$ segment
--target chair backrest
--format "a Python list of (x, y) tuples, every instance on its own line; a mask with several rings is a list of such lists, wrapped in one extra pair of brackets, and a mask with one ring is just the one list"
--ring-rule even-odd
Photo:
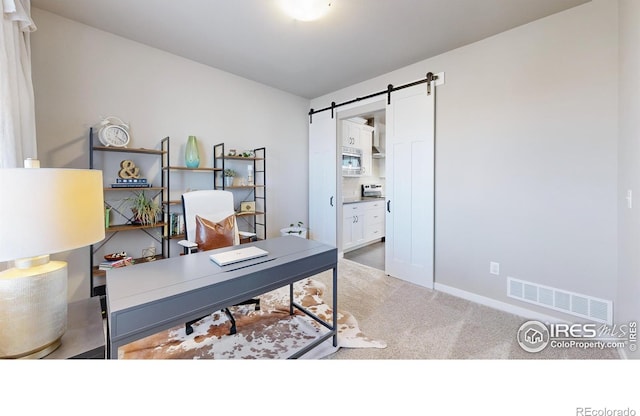
[[(193, 242), (195, 241), (196, 215), (212, 221), (220, 221), (229, 216), (235, 214), (233, 194), (229, 191), (217, 190), (201, 190), (197, 191), (193, 191), (182, 194), (182, 203), (184, 216), (186, 239)], [(236, 231), (234, 238), (234, 245), (240, 244), (237, 224), (234, 216), (234, 226)]]

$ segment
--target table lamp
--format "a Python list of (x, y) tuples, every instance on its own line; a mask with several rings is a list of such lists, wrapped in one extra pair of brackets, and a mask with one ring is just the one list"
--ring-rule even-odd
[[(40, 358), (49, 354), (57, 348), (67, 327), (67, 263), (62, 261), (50, 261), (49, 255), (82, 247), (99, 241), (105, 237), (102, 171), (97, 170), (32, 168), (7, 168), (0, 171), (0, 262), (13, 261), (14, 267), (0, 272), (0, 358)], [(39, 167), (39, 162), (35, 160), (26, 160), (25, 167)]]

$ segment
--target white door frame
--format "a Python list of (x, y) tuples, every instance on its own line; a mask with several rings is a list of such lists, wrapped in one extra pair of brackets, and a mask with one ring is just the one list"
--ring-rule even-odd
[[(337, 156), (336, 163), (338, 167), (338, 183), (341, 183), (342, 179), (341, 157), (342, 141), (342, 121), (345, 120), (375, 112), (386, 111), (386, 102), (384, 96), (366, 104), (357, 104), (341, 110), (337, 112), (336, 118), (337, 128), (336, 140)], [(340, 202), (338, 206), (336, 219), (337, 227), (338, 250), (341, 257), (343, 256), (343, 231), (342, 227), (343, 207), (342, 200), (343, 202), (342, 186), (337, 186), (337, 197)]]

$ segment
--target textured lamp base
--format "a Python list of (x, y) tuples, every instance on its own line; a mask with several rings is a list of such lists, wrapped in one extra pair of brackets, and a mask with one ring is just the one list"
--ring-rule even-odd
[(62, 336), (66, 332), (67, 320), (67, 263), (58, 261), (48, 261), (48, 255), (39, 261), (31, 262), (29, 267), (23, 267), (23, 264), (16, 262), (17, 267), (0, 272), (0, 336), (0, 358), (40, 358), (49, 354), (59, 347)]
[(0, 358), (5, 359), (39, 359), (45, 357), (50, 354), (58, 348), (61, 344), (61, 338), (58, 339), (51, 344), (47, 346), (41, 347), (36, 351), (26, 353), (22, 355), (18, 356), (10, 356), (0, 357)]

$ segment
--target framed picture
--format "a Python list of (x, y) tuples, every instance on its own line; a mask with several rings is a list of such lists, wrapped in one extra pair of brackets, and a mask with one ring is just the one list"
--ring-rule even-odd
[(241, 204), (240, 208), (240, 212), (251, 212), (251, 213), (255, 212), (255, 201), (243, 201)]

